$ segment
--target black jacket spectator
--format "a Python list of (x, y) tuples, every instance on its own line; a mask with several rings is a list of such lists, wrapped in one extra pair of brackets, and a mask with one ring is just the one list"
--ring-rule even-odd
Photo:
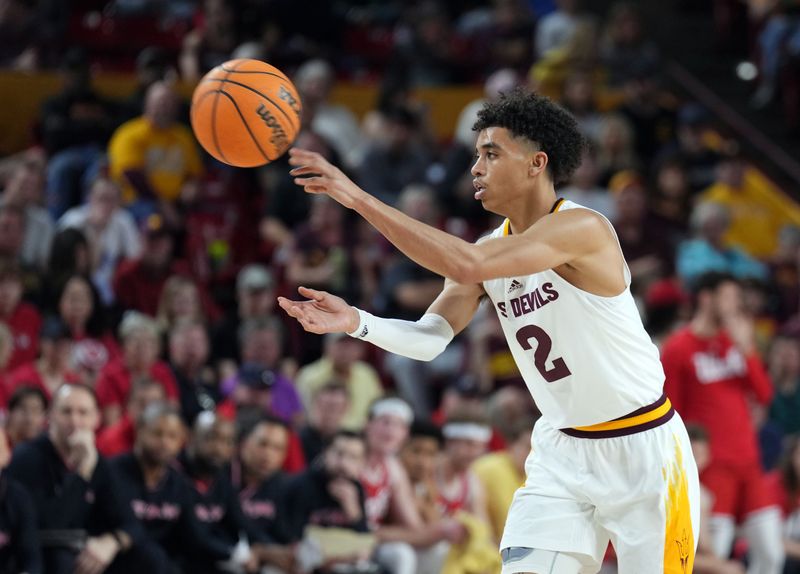
[(36, 516), (33, 505), (27, 492), (21, 485), (4, 474), (0, 474), (0, 574), (15, 574), (19, 572), (25, 572), (29, 574), (39, 574), (43, 573), (41, 552), (36, 524)]

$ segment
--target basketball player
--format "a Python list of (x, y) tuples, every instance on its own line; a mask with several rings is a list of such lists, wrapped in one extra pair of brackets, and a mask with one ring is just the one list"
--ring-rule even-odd
[(315, 153), (291, 149), (292, 173), (308, 193), (325, 193), (347, 207), (355, 210), (411, 259), (446, 278), (443, 291), (417, 322), (377, 318), (329, 294), (300, 287), (301, 303), (279, 298), (281, 307), (307, 330), (316, 333), (343, 331), (393, 352), (421, 360), (432, 359), (468, 324), (485, 294), (496, 309), (513, 356), (542, 414), (534, 429), (525, 485), (516, 492), (500, 545), (504, 574), (570, 574), (598, 572), (609, 538), (617, 551), (620, 574), (690, 573), (692, 569), (699, 512), (697, 471), (685, 427), (662, 392), (664, 377), (658, 353), (644, 329), (629, 289), (630, 274), (611, 224), (600, 214), (556, 197), (554, 185), (568, 179), (580, 161), (582, 142), (574, 117), (544, 97), (518, 90), (496, 102), (484, 104), (474, 127), (478, 134), (473, 172), (476, 199), (487, 209), (507, 219), (484, 240), (472, 244), (412, 219), (373, 198)]

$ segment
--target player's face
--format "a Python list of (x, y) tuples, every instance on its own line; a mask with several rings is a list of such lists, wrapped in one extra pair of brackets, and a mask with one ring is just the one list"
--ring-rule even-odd
[(411, 438), (401, 452), (401, 459), (403, 464), (407, 471), (412, 482), (419, 482), (433, 477), (437, 457), (440, 451), (438, 440), (431, 438), (422, 436)]
[(280, 469), (285, 461), (288, 444), (288, 433), (282, 426), (274, 424), (259, 424), (244, 441), (241, 452), (242, 461), (247, 471), (263, 479)]
[(480, 201), (485, 209), (501, 215), (507, 215), (504, 211), (505, 205), (530, 193), (532, 172), (531, 167), (534, 155), (541, 152), (536, 152), (532, 145), (519, 138), (514, 138), (506, 128), (490, 127), (481, 131), (477, 137), (475, 162), (470, 170), (474, 177), (475, 199)]
[(183, 424), (179, 417), (171, 415), (161, 417), (147, 426), (139, 430), (137, 439), (141, 441), (142, 454), (150, 462), (161, 465), (167, 465), (175, 459), (180, 451), (185, 437)]

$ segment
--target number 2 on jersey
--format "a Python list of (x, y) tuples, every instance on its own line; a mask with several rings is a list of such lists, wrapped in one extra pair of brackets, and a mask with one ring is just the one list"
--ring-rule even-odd
[(537, 344), (534, 353), (534, 364), (537, 369), (545, 380), (550, 383), (555, 382), (572, 374), (561, 356), (552, 360), (552, 368), (548, 369), (546, 364), (552, 347), (552, 340), (548, 334), (541, 328), (535, 325), (528, 325), (519, 329), (516, 334), (516, 338), (518, 342), (524, 350), (528, 350), (532, 349), (530, 342), (531, 338), (535, 339)]

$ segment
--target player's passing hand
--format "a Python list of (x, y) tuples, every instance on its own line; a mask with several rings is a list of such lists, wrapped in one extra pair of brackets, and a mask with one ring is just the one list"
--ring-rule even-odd
[(315, 290), (300, 286), (298, 290), (301, 295), (309, 299), (305, 301), (293, 301), (283, 297), (278, 297), (278, 303), (281, 308), (297, 320), (306, 331), (318, 334), (338, 332), (354, 332), (358, 327), (360, 319), (357, 311), (342, 299), (327, 292)]
[(290, 172), (296, 184), (302, 186), (305, 192), (317, 194), (327, 194), (345, 207), (352, 208), (359, 194), (364, 194), (362, 190), (339, 169), (326, 160), (321, 154), (300, 148), (290, 148), (289, 153), (289, 164), (294, 167)]

